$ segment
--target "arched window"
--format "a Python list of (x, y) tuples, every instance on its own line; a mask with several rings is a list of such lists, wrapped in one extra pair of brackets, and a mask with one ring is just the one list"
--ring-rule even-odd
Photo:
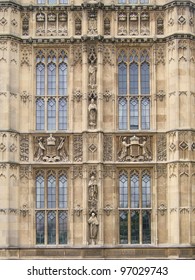
[(68, 202), (68, 182), (67, 177), (64, 171), (62, 170), (58, 172), (54, 170), (48, 172), (45, 170), (38, 173), (36, 177), (36, 207), (35, 211), (36, 229), (36, 244), (67, 244), (68, 240)]
[(129, 56), (123, 51), (119, 54), (118, 61), (118, 110), (119, 108), (118, 117), (118, 126), (119, 130), (150, 130), (150, 68), (148, 50), (139, 51), (134, 49), (130, 51)]
[(125, 171), (122, 171), (122, 174), (119, 175), (119, 244), (147, 244), (151, 243), (151, 211), (152, 207), (151, 202), (151, 176), (149, 171), (145, 170), (130, 170), (129, 172)]
[[(54, 53), (54, 52), (50, 50), (46, 58), (46, 56), (42, 50), (37, 53), (36, 78), (36, 130), (46, 130), (50, 131), (63, 130), (68, 130), (68, 116), (67, 112), (68, 108), (68, 68), (66, 52), (63, 50), (58, 54)], [(45, 66), (45, 61), (47, 61), (47, 66)], [(38, 98), (41, 95), (42, 99)]]

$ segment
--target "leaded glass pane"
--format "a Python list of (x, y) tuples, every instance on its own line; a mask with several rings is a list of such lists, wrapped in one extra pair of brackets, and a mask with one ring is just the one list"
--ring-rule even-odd
[(39, 130), (44, 130), (45, 126), (45, 109), (44, 100), (42, 98), (38, 98), (36, 101), (36, 129)]
[(55, 244), (56, 242), (56, 215), (55, 211), (50, 211), (49, 213), (48, 211), (47, 224), (48, 227), (47, 228), (48, 244)]
[(45, 4), (45, 0), (37, 0), (37, 4)]
[(67, 130), (67, 102), (65, 98), (60, 98), (59, 103), (59, 109), (58, 120), (58, 124), (59, 130)]
[(125, 4), (126, 2), (126, 0), (119, 0), (119, 2), (117, 3), (121, 4)]
[(44, 208), (44, 180), (43, 176), (40, 175), (36, 177), (36, 208)]
[(52, 98), (48, 100), (47, 107), (47, 114), (48, 112), (47, 119), (47, 129), (50, 130), (55, 130), (56, 128), (56, 102), (54, 98)]
[(149, 2), (149, 0), (140, 0), (140, 4), (148, 4)]
[(142, 243), (145, 244), (150, 244), (151, 242), (151, 213), (148, 211), (143, 211), (142, 216)]
[(120, 244), (128, 244), (128, 212), (126, 211), (120, 211), (119, 220), (120, 228), (119, 226), (120, 230), (120, 233), (119, 231), (120, 237), (120, 241), (119, 239)]
[(129, 3), (132, 4), (138, 4), (138, 0), (129, 0)]
[(126, 98), (120, 98), (119, 101), (119, 129), (122, 130), (126, 130), (127, 128), (127, 102)]
[(138, 67), (137, 63), (131, 63), (130, 66), (130, 94), (137, 95), (138, 95)]
[(139, 107), (138, 100), (137, 98), (133, 98), (131, 99), (130, 100), (130, 129), (133, 130), (137, 130), (139, 127)]
[(36, 67), (36, 94), (42, 96), (45, 94), (45, 68), (44, 64), (40, 63), (38, 63)]
[(57, 0), (48, 0), (48, 3), (49, 5), (53, 5), (57, 4)]
[(67, 95), (67, 64), (63, 62), (59, 65), (59, 95), (63, 96)]
[(127, 67), (125, 63), (123, 62), (119, 64), (118, 69), (118, 94), (121, 95), (126, 95), (127, 93)]
[(138, 175), (134, 174), (133, 176), (132, 174), (130, 181), (131, 179), (131, 208), (139, 208), (139, 179)]
[(50, 208), (55, 208), (56, 206), (56, 180), (54, 176), (52, 175), (51, 174), (48, 178), (48, 199), (47, 203), (48, 203), (47, 207)]
[(146, 62), (145, 62), (141, 64), (141, 94), (150, 94), (150, 79), (149, 68), (149, 64)]
[(141, 116), (142, 114), (141, 121), (141, 128), (144, 130), (149, 130), (150, 128), (150, 102), (149, 98), (145, 97), (147, 98), (143, 98), (141, 102)]
[(56, 65), (53, 63), (49, 63), (47, 71), (48, 71), (48, 82), (47, 80), (48, 86), (48, 95), (56, 95)]
[(59, 214), (59, 244), (67, 244), (67, 215), (65, 211), (60, 211)]
[(128, 180), (126, 175), (121, 175), (119, 181), (119, 190), (120, 200), (119, 202), (120, 208), (127, 208), (128, 206)]
[(59, 181), (59, 208), (67, 208), (67, 179), (65, 175), (61, 175), (63, 176), (60, 176)]
[(44, 244), (44, 227), (45, 229), (44, 213), (42, 212), (37, 212), (36, 215), (36, 244)]
[(150, 176), (148, 174), (144, 174), (142, 177), (142, 208), (150, 208), (151, 206), (151, 191), (150, 180)]
[(139, 233), (140, 229), (139, 222), (139, 212), (137, 211), (132, 211), (131, 214), (131, 244), (139, 244)]

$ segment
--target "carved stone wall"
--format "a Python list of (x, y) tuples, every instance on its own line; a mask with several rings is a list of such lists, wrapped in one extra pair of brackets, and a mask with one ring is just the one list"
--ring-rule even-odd
[[(24, 257), (45, 257), (54, 255), (60, 258), (76, 257), (124, 258), (169, 257), (174, 256), (181, 257), (185, 256), (193, 258), (195, 254), (191, 246), (195, 244), (195, 130), (194, 110), (195, 98), (195, 49), (194, 36), (195, 6), (193, 1), (152, 1), (147, 5), (126, 3), (121, 5), (116, 1), (83, 1), (79, 0), (63, 5), (39, 5), (34, 1), (19, 4), (0, 2), (0, 167), (0, 233), (0, 259), (15, 253), (9, 250), (1, 251), (1, 248), (20, 248), (18, 255)], [(151, 211), (151, 250), (139, 244), (140, 248), (129, 249), (130, 242), (119, 249), (119, 197), (120, 199), (118, 170), (150, 170), (152, 204)], [(36, 172), (66, 172), (68, 185), (68, 243), (62, 248), (56, 247), (54, 253), (44, 246), (40, 249), (36, 247), (35, 206), (36, 191), (35, 186)], [(50, 54), (56, 57), (56, 80), (51, 83), (56, 89), (55, 101), (58, 105), (60, 98), (56, 88), (60, 85), (59, 68), (63, 52), (67, 57), (67, 95), (63, 99), (67, 101), (67, 129), (48, 130), (47, 124), (40, 130), (36, 129), (37, 98), (44, 100), (45, 114), (42, 121), (46, 123), (48, 117), (47, 102), (52, 96), (48, 95), (48, 67)], [(121, 97), (125, 99), (128, 108), (126, 118), (128, 124), (126, 129), (119, 129), (119, 85), (121, 81), (118, 75), (122, 61), (117, 60), (119, 53), (124, 52), (123, 70), (128, 72), (133, 62), (138, 66), (133, 50), (140, 51), (139, 75), (141, 75), (141, 65), (145, 59), (144, 54), (148, 53), (147, 65), (150, 69), (150, 93), (134, 96), (126, 88)], [(139, 128), (141, 128), (147, 111), (140, 106), (142, 99), (147, 97), (150, 102), (150, 128), (145, 129), (130, 129), (130, 100), (135, 97), (139, 99)], [(37, 62), (44, 64), (44, 84), (45, 95), (37, 94)], [(55, 122), (59, 121), (59, 111), (56, 109)], [(132, 83), (127, 75), (127, 88)], [(139, 91), (142, 92), (142, 83), (138, 83)], [(74, 251), (75, 247), (83, 247), (80, 251)]]

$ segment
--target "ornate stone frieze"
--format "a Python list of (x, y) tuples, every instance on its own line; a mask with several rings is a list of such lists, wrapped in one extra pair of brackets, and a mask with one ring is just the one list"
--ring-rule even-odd
[(128, 161), (132, 162), (141, 161), (151, 161), (152, 159), (152, 144), (151, 137), (149, 136), (144, 136), (138, 137), (134, 135), (135, 136), (122, 136), (118, 137), (118, 152), (117, 157), (119, 161)]
[(166, 164), (157, 164), (156, 167), (157, 179), (161, 177), (162, 177), (166, 178), (167, 176), (167, 168)]
[(113, 160), (112, 156), (113, 152), (113, 142), (112, 135), (104, 135), (103, 146), (103, 161), (111, 161)]
[(0, 166), (0, 176), (1, 180), (3, 177), (5, 179), (6, 178), (6, 174), (7, 164), (5, 163), (1, 163)]
[(169, 135), (169, 149), (173, 154), (176, 150), (176, 132), (174, 131), (175, 132), (170, 132)]
[(22, 13), (22, 35), (24, 36), (28, 36), (29, 34), (29, 22), (30, 14), (28, 13)]
[(83, 178), (83, 167), (79, 165), (74, 165), (72, 168), (72, 178), (74, 179), (79, 178)]
[(77, 162), (81, 162), (83, 159), (83, 139), (82, 135), (74, 135), (73, 138), (73, 160)]
[(69, 160), (68, 150), (69, 146), (69, 140), (68, 136), (60, 136), (54, 137), (51, 133), (49, 137), (42, 136), (40, 137), (34, 137), (34, 149), (35, 151), (34, 156), (34, 160), (38, 162), (42, 161), (49, 162), (58, 162), (60, 161), (64, 162), (68, 162)]
[(167, 143), (166, 134), (157, 134), (157, 161), (166, 161), (167, 159)]
[(118, 35), (127, 35), (127, 16), (126, 12), (119, 12), (118, 17)]
[(29, 136), (27, 135), (20, 135), (20, 161), (28, 161), (29, 159)]

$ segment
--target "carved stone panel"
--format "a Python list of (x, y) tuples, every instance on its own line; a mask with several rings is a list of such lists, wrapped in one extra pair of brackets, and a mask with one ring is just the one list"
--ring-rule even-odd
[(73, 138), (73, 160), (77, 162), (81, 162), (83, 159), (83, 139), (82, 135), (74, 135)]
[(112, 161), (113, 144), (112, 141), (112, 135), (104, 135), (103, 150), (103, 160), (106, 161)]
[(166, 134), (158, 134), (157, 137), (157, 142), (156, 140), (157, 148), (157, 160), (160, 161), (166, 161), (167, 159), (167, 145)]
[(58, 136), (54, 137), (51, 133), (49, 136), (38, 136), (34, 137), (34, 160), (38, 162), (44, 161), (45, 162), (58, 162), (60, 161), (65, 162), (69, 161), (69, 157), (68, 153), (69, 149), (69, 137), (67, 136)]
[(27, 135), (20, 135), (20, 161), (28, 161), (29, 159), (29, 136)]
[(138, 137), (134, 135), (135, 136), (121, 136), (117, 137), (118, 149), (117, 157), (118, 161), (127, 161), (131, 162), (146, 161), (151, 161), (153, 157), (152, 154), (152, 137), (150, 136), (142, 136)]

